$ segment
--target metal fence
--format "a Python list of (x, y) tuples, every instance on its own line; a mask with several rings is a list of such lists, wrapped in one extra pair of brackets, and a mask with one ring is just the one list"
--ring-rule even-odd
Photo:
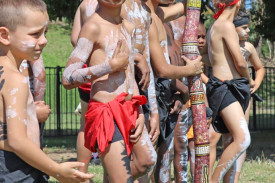
[[(80, 117), (75, 114), (75, 110), (79, 103), (79, 95), (77, 89), (67, 90), (63, 87), (61, 81), (64, 68), (60, 67), (46, 67), (46, 71), (47, 87), (45, 95), (45, 100), (47, 104), (51, 106), (52, 111), (49, 118), (45, 125), (44, 136), (61, 136), (76, 135), (80, 126)], [(275, 129), (275, 83), (274, 79), (275, 75), (275, 68), (265, 68), (266, 72), (265, 77), (261, 86), (257, 92), (257, 94), (263, 98), (263, 102), (257, 102), (253, 99), (253, 104), (251, 108), (249, 128), (252, 130), (268, 130)], [(252, 68), (252, 75), (256, 75)]]

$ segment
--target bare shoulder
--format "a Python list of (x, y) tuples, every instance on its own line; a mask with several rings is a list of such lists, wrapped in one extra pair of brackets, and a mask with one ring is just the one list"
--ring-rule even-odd
[(255, 50), (256, 50), (253, 44), (249, 42), (245, 42), (245, 48), (251, 53)]
[(13, 91), (20, 91), (22, 97), (23, 96), (27, 96), (27, 93), (29, 89), (28, 82), (28, 78), (24, 76), (18, 71), (13, 70), (8, 68), (3, 68), (3, 73), (0, 79), (3, 84), (1, 94), (2, 92), (3, 96), (7, 96), (7, 94), (9, 94)]
[(236, 31), (235, 32), (235, 27), (233, 23), (229, 21), (217, 21), (213, 24), (213, 28), (217, 30), (216, 31), (224, 33), (232, 32), (232, 30), (234, 34)]
[(81, 37), (85, 37), (90, 38), (93, 40), (99, 36), (101, 29), (101, 27), (98, 21), (97, 22), (97, 18), (95, 14), (93, 15), (92, 15), (90, 19), (89, 18), (83, 26), (80, 33)]

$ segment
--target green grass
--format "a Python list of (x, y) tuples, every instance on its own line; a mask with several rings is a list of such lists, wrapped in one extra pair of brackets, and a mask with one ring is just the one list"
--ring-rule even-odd
[[(273, 183), (275, 179), (275, 145), (274, 141), (275, 137), (275, 131), (266, 131), (262, 132), (258, 131), (256, 132), (252, 132), (251, 135), (252, 142), (250, 146), (247, 151), (247, 156), (240, 178), (240, 183)], [(45, 138), (45, 143), (47, 146), (47, 152), (74, 151), (76, 142), (76, 137), (64, 137), (60, 138)], [(95, 183), (103, 183), (103, 170), (102, 166), (94, 166), (90, 165), (88, 172), (95, 175), (94, 179), (93, 179)], [(57, 182), (52, 176), (49, 183), (53, 183)], [(222, 154), (221, 153), (220, 144), (218, 150), (218, 155)], [(172, 180), (174, 177), (173, 172), (172, 174)]]
[(43, 57), (45, 66), (48, 67), (65, 66), (66, 63), (71, 53), (73, 48), (70, 41), (71, 28), (70, 26), (66, 26), (66, 27), (58, 25), (53, 24), (49, 24), (49, 29), (47, 35), (48, 44), (47, 45), (43, 51)]

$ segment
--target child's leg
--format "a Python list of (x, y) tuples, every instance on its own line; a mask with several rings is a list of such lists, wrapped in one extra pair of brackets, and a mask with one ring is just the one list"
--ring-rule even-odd
[(214, 166), (216, 159), (216, 152), (217, 144), (221, 136), (221, 134), (216, 132), (215, 131), (212, 125), (210, 125), (209, 134), (210, 150), (210, 154), (209, 171), (209, 180), (211, 180), (212, 175)]
[[(141, 136), (139, 140), (136, 144), (134, 144), (132, 153), (131, 162), (131, 171), (134, 178), (135, 179), (149, 173), (149, 172), (153, 170), (157, 160), (157, 155), (155, 150), (150, 139), (146, 126), (145, 128), (145, 125)], [(148, 176), (148, 180), (150, 177), (151, 176)]]
[(187, 183), (188, 175), (188, 141), (187, 137), (188, 127), (188, 112), (192, 112), (187, 109), (186, 110), (181, 112), (179, 116), (179, 119), (176, 125), (174, 135), (175, 154), (174, 158), (175, 178), (176, 182)]
[(130, 159), (127, 155), (127, 153), (123, 139), (110, 144), (105, 150), (106, 151), (102, 154), (100, 158), (105, 171), (109, 180), (109, 182), (114, 183), (129, 183), (133, 182), (133, 178), (131, 173), (130, 164)]
[(83, 167), (79, 167), (79, 170), (83, 172), (87, 172), (88, 170), (88, 166), (91, 158), (92, 152), (85, 147), (84, 144), (84, 137), (85, 119), (85, 113), (87, 112), (88, 104), (82, 100), (81, 101), (81, 125), (80, 129), (78, 133), (77, 140), (77, 160), (80, 162), (84, 162), (85, 164), (85, 166)]
[[(237, 159), (236, 166), (236, 174), (234, 183), (238, 183), (239, 178), (242, 168), (243, 165), (245, 161), (246, 155), (246, 151)], [(251, 99), (248, 107), (245, 113), (245, 117), (248, 124), (249, 124), (249, 120), (250, 110), (252, 102), (252, 101)]]
[(171, 163), (173, 159), (174, 153), (174, 138), (173, 138), (169, 141), (163, 142), (158, 149), (158, 154), (157, 163), (154, 174), (154, 178), (156, 183), (170, 183), (171, 175)]
[(223, 178), (226, 173), (231, 167), (239, 156), (247, 149), (250, 144), (250, 136), (247, 124), (242, 108), (239, 103), (240, 102), (235, 102), (223, 109), (220, 113), (221, 116), (224, 122), (233, 138), (233, 142), (225, 149), (217, 166), (210, 181), (211, 183), (215, 182), (220, 182)]
[[(228, 182), (233, 183), (234, 181), (234, 179), (236, 171), (236, 161), (235, 161), (232, 166), (225, 175), (223, 179), (224, 182)], [(229, 133), (225, 134), (224, 133), (222, 137), (223, 143), (224, 149), (225, 149), (231, 144), (233, 139), (231, 134)]]

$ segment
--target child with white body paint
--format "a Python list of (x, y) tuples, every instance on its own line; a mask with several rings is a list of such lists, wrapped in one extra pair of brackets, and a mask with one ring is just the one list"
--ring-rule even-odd
[[(159, 133), (158, 122), (158, 114), (155, 93), (154, 84), (154, 80), (150, 79), (149, 82), (150, 82), (148, 91), (149, 111), (147, 107), (145, 110), (145, 115), (148, 116), (150, 111), (149, 121), (147, 124), (150, 131), (150, 138), (149, 138), (148, 133), (145, 126), (140, 139), (133, 148), (132, 159), (130, 164), (133, 177), (136, 178), (142, 175), (152, 169), (156, 161), (156, 154), (154, 149), (150, 140), (151, 139), (154, 142), (157, 138)], [(147, 62), (150, 68), (148, 37), (148, 31), (151, 20), (150, 15), (143, 1), (137, 1), (127, 0), (122, 6), (121, 16), (130, 21), (136, 25), (135, 63), (136, 63), (137, 69), (141, 71), (142, 75), (141, 80), (140, 78), (139, 86), (143, 85), (142, 89), (140, 86), (140, 92), (145, 89), (148, 82), (148, 71), (146, 63)], [(75, 43), (80, 31), (80, 23), (86, 22), (87, 18), (93, 13), (98, 5), (97, 1), (95, 2), (91, 0), (86, 0), (81, 3), (75, 17), (74, 25), (72, 33), (72, 43)], [(78, 141), (78, 160), (81, 161), (89, 159), (91, 152), (84, 147), (84, 139), (80, 134), (85, 132), (79, 132)], [(87, 105), (83, 100), (82, 105), (82, 112), (84, 115), (87, 109)], [(88, 162), (85, 167), (81, 170), (87, 171)], [(85, 121), (82, 119), (82, 127), (84, 128)], [(152, 79), (153, 77), (153, 73), (149, 72)], [(146, 60), (142, 59), (143, 54)], [(88, 8), (93, 10), (87, 11)], [(86, 85), (87, 90), (88, 85)]]
[[(247, 39), (249, 36), (249, 26), (250, 20), (249, 15), (242, 11), (239, 11), (238, 14), (234, 20), (233, 23), (235, 26), (239, 39), (239, 43), (243, 57), (244, 57), (248, 64), (253, 66), (256, 72), (255, 85), (254, 87), (250, 89), (251, 93), (251, 94), (255, 93), (261, 84), (262, 81), (264, 77), (265, 71), (260, 59), (259, 58), (255, 48), (252, 44), (247, 41)], [(210, 143), (211, 147), (211, 153), (212, 151), (210, 162), (210, 167), (212, 170), (216, 157), (216, 145), (221, 135), (213, 130), (212, 129), (210, 135), (211, 139)], [(233, 182), (237, 183), (241, 172), (242, 166), (245, 160), (246, 155), (246, 151), (237, 159), (236, 164), (236, 170), (235, 181)], [(248, 123), (249, 121), (249, 116), (251, 104), (251, 100), (250, 99), (249, 105), (246, 110), (245, 113), (245, 118)]]
[(234, 182), (235, 173), (234, 172), (235, 167), (233, 166), (238, 157), (247, 149), (250, 143), (250, 136), (246, 120), (244, 115), (250, 99), (250, 87), (254, 88), (254, 81), (249, 76), (247, 65), (240, 51), (240, 48), (233, 21), (239, 10), (241, 4), (241, 0), (215, 0), (213, 2), (214, 6), (220, 8), (214, 17), (216, 20), (212, 26), (208, 31), (207, 35), (208, 53), (211, 65), (213, 69), (213, 73), (210, 77), (207, 84), (207, 97), (210, 107), (213, 111), (213, 120), (212, 124), (215, 130), (216, 131), (224, 134), (225, 140), (225, 148), (217, 165), (212, 176), (210, 174), (209, 183), (224, 182)]
[(75, 169), (83, 165), (83, 163), (75, 162), (65, 163), (59, 164), (53, 161), (40, 149), (38, 121), (36, 115), (35, 108), (32, 95), (28, 86), (28, 79), (20, 73), (19, 68), (24, 59), (35, 61), (40, 57), (41, 53), (47, 42), (45, 35), (49, 21), (45, 3), (40, 0), (0, 0), (0, 48), (1, 52), (0, 61), (0, 92), (1, 96), (0, 103), (0, 119), (1, 123), (0, 128), (1, 143), (0, 158), (1, 163), (0, 172), (0, 182), (48, 182), (42, 172), (54, 177), (61, 182), (81, 182), (93, 177), (92, 175), (82, 173)]
[[(143, 104), (145, 98), (140, 96), (135, 95), (139, 93), (135, 84), (133, 67), (134, 61), (134, 43), (131, 37), (135, 37), (134, 32), (134, 26), (129, 21), (123, 20), (120, 16), (122, 1), (114, 3), (98, 1), (98, 8), (81, 29), (81, 31), (77, 45), (68, 62), (63, 76), (63, 85), (76, 85), (92, 81), (91, 96), (88, 112), (86, 113), (85, 138), (85, 146), (93, 150), (98, 149), (101, 154), (101, 159), (110, 182), (124, 182), (133, 180), (134, 170), (130, 164), (129, 157), (133, 146), (133, 155), (135, 155), (134, 149), (141, 142), (141, 150), (145, 148), (143, 144), (148, 142), (140, 138), (143, 130), (144, 117), (140, 110), (138, 116), (136, 116), (136, 109), (140, 108), (139, 104)], [(106, 105), (105, 103), (118, 105), (121, 101), (122, 102), (133, 107), (126, 109), (117, 109), (113, 106), (109, 108), (112, 114), (109, 120), (104, 119), (92, 120), (99, 115), (101, 108)], [(126, 119), (121, 121), (117, 115), (123, 115), (123, 112), (132, 108), (134, 109), (134, 114), (129, 113), (130, 117), (137, 118), (135, 127), (135, 120), (131, 123)], [(105, 124), (111, 125), (111, 132), (105, 135), (109, 136), (105, 138), (100, 132), (106, 128), (96, 128), (98, 122)], [(90, 67), (83, 69), (81, 67), (87, 60), (89, 56), (90, 58), (88, 62)], [(129, 58), (129, 65), (125, 71), (124, 65), (128, 63)], [(113, 66), (118, 69), (122, 69), (122, 71), (113, 70)], [(83, 50), (82, 48), (88, 46), (90, 49)], [(117, 172), (118, 166), (121, 170), (119, 173)], [(119, 68), (115, 62), (120, 63)], [(79, 72), (83, 75), (79, 77)], [(99, 69), (94, 70), (95, 66)], [(118, 58), (122, 60), (117, 62)], [(114, 163), (117, 167), (113, 167)], [(118, 57), (111, 57), (113, 55)], [(103, 16), (105, 19), (100, 18)], [(109, 160), (111, 157), (112, 161)]]
[(42, 56), (37, 60), (35, 61), (30, 61), (24, 60), (21, 64), (19, 69), (24, 76), (28, 78), (29, 87), (33, 96), (34, 102), (36, 109), (37, 116), (39, 124), (40, 134), (40, 148), (43, 149), (43, 134), (45, 123), (51, 111), (50, 106), (45, 104), (44, 97), (45, 92), (46, 88), (46, 74)]

